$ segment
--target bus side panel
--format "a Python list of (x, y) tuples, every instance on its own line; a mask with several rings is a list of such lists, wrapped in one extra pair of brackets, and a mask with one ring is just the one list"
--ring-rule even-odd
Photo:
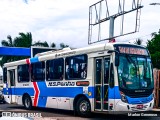
[(49, 108), (58, 108), (57, 102), (57, 98), (55, 97), (48, 97), (46, 103), (46, 107)]
[(46, 107), (63, 109), (72, 110), (73, 108), (73, 102), (75, 97), (80, 94), (83, 94), (86, 95), (87, 98), (93, 98), (94, 93), (93, 91), (93, 87), (87, 87), (88, 89), (87, 91), (91, 93), (90, 97), (89, 95), (88, 97), (88, 93), (86, 93), (84, 94), (84, 89), (85, 91), (84, 87), (80, 86), (76, 86), (72, 87), (68, 86), (47, 86), (48, 84), (48, 82), (37, 82), (39, 93), (38, 102), (37, 106), (40, 107)]

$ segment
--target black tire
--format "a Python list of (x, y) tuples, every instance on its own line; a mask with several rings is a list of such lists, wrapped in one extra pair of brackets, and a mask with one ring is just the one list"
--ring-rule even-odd
[(7, 102), (4, 100), (3, 103), (4, 104)]
[(91, 115), (91, 106), (89, 100), (88, 100), (84, 97), (80, 97), (82, 98), (79, 98), (76, 104), (75, 110), (76, 108), (76, 112), (79, 116), (86, 117), (90, 117)]
[(28, 110), (32, 109), (32, 103), (31, 99), (29, 95), (25, 95), (23, 99), (23, 103), (24, 107)]

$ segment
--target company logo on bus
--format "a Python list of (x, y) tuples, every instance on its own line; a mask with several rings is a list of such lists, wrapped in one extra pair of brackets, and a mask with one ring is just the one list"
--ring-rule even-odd
[(123, 47), (119, 46), (118, 48), (120, 53), (131, 54), (144, 55), (148, 55), (148, 54), (147, 50), (142, 48), (128, 47)]
[(49, 81), (48, 86), (75, 86), (75, 82), (50, 82)]
[(135, 92), (145, 92), (145, 90), (135, 90)]

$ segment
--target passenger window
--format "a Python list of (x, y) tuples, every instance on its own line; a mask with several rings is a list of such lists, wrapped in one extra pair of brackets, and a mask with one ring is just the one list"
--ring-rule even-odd
[(9, 70), (9, 75), (10, 79), (9, 77), (10, 81), (10, 85), (12, 86), (15, 86), (15, 70)]
[(66, 61), (65, 66), (65, 79), (85, 79), (87, 76), (87, 55), (79, 55), (77, 56), (67, 57), (65, 63)]
[(47, 79), (48, 81), (55, 80), (63, 80), (64, 66), (64, 59), (62, 58), (58, 59), (52, 60), (47, 61), (46, 66), (47, 71), (46, 69), (47, 73), (46, 72)]
[(7, 68), (3, 68), (3, 83), (7, 83)]
[(29, 82), (29, 65), (27, 64), (23, 65), (19, 65), (18, 68), (18, 82)]
[(34, 81), (44, 81), (45, 79), (45, 70), (44, 72), (45, 68), (45, 63), (43, 62), (39, 62), (35, 63), (32, 63), (31, 66), (32, 66), (31, 69), (31, 80)]

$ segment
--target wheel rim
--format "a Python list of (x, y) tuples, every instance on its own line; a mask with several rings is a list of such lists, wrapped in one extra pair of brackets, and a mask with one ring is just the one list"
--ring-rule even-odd
[(25, 100), (25, 104), (26, 108), (29, 108), (30, 104), (30, 102), (29, 98), (26, 98)]
[(86, 101), (82, 101), (80, 105), (80, 111), (82, 112), (86, 112), (88, 109), (88, 102)]

